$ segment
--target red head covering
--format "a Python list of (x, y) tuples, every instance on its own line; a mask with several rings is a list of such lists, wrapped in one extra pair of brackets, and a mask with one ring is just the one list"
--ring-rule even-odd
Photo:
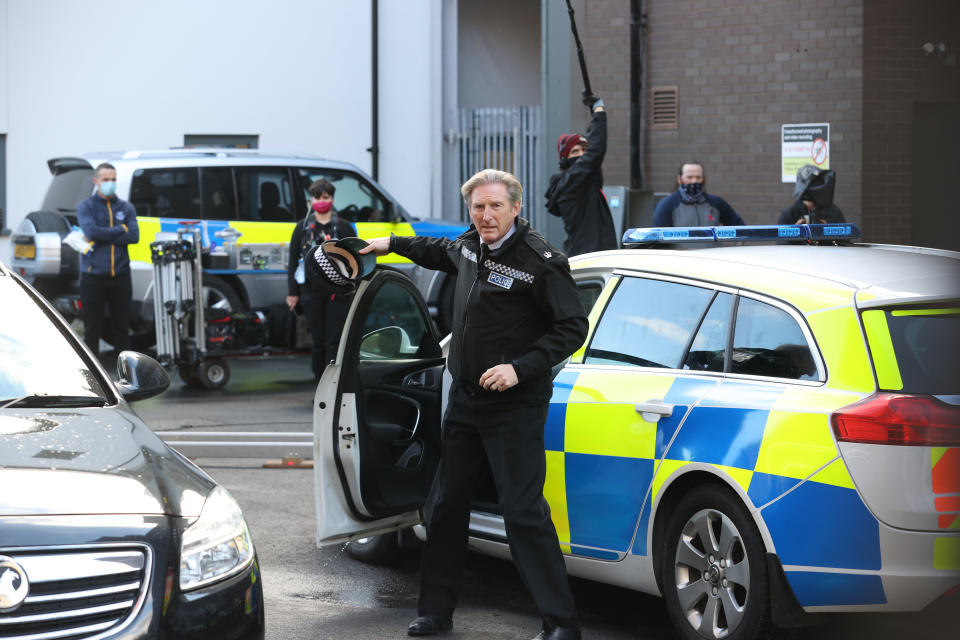
[(557, 149), (560, 159), (565, 158), (573, 147), (579, 144), (586, 145), (588, 141), (583, 135), (577, 134), (564, 134), (559, 137), (557, 143)]

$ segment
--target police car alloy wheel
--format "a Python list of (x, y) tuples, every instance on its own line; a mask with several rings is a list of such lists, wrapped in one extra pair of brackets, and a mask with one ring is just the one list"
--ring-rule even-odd
[(726, 489), (713, 486), (703, 486), (692, 491), (679, 502), (668, 521), (662, 564), (662, 576), (664, 595), (673, 624), (682, 637), (692, 640), (727, 638), (764, 638), (770, 633), (768, 584), (763, 543), (755, 525), (740, 502)]

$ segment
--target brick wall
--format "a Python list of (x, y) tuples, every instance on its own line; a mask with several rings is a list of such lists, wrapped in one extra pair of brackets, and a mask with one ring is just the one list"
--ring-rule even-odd
[[(830, 122), (831, 166), (839, 175), (835, 199), (850, 221), (861, 222), (862, 92), (863, 13), (860, 0), (643, 0), (648, 19), (644, 87), (644, 187), (659, 191), (673, 190), (678, 163), (696, 157), (706, 165), (708, 191), (724, 197), (748, 223), (773, 223), (782, 208), (791, 202), (793, 184), (780, 182), (780, 125), (792, 123)], [(610, 105), (610, 147), (604, 167), (607, 184), (629, 184), (629, 0), (592, 0), (587, 3), (585, 24), (580, 26), (594, 90)], [(675, 85), (679, 87), (679, 128), (673, 132), (649, 130), (650, 86)]]
[[(927, 212), (913, 210), (911, 199), (913, 164), (913, 110), (916, 103), (960, 103), (960, 77), (958, 28), (960, 24), (960, 3), (955, 0), (918, 0), (911, 2), (896, 0), (864, 0), (864, 77), (863, 100), (864, 236), (874, 241), (908, 243), (915, 237), (916, 226), (923, 223)], [(946, 51), (926, 54), (921, 47), (928, 42), (934, 44), (945, 43)], [(956, 159), (959, 150), (953, 148), (949, 155), (955, 169), (952, 173), (955, 179), (960, 163)]]

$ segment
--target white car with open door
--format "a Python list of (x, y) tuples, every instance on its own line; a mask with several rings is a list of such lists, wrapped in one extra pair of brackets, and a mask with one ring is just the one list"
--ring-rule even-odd
[(438, 336), (424, 300), (410, 279), (393, 270), (378, 270), (360, 284), (344, 328), (336, 361), (327, 367), (319, 383), (314, 403), (315, 479), (318, 547), (360, 539), (376, 540), (375, 534), (406, 528), (420, 522), (419, 512), (434, 476), (440, 453), (440, 427), (444, 395), (442, 381), (444, 366)]
[[(937, 602), (948, 612), (960, 592), (960, 378), (955, 358), (960, 342), (960, 254), (924, 248), (852, 243), (860, 233), (853, 224), (629, 230), (622, 250), (584, 254), (569, 261), (591, 324), (587, 339), (557, 373), (544, 430), (546, 465), (545, 492), (569, 574), (664, 597), (675, 630), (686, 640), (767, 638), (774, 627), (806, 625), (828, 613), (921, 611)], [(328, 367), (318, 387), (314, 409), (318, 545), (347, 542), (351, 556), (398, 538), (378, 534), (415, 525), (439, 460), (445, 361), (426, 308), (415, 286), (400, 273), (380, 270), (361, 283), (347, 321), (336, 363)], [(474, 551), (510, 557), (493, 481), (480, 478), (472, 506), (469, 544)]]

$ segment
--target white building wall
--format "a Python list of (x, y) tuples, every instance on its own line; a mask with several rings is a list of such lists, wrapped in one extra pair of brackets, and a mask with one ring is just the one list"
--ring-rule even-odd
[[(0, 0), (0, 134), (7, 134), (7, 226), (14, 230), (27, 213), (40, 207), (50, 177), (46, 164), (48, 158), (98, 150), (159, 149), (183, 145), (184, 134), (232, 134), (259, 135), (259, 149), (313, 153), (354, 163), (371, 173), (371, 4), (369, 0), (171, 0), (140, 2), (117, 0)], [(433, 61), (440, 42), (439, 4), (430, 0), (380, 0), (381, 136), (380, 182), (416, 216), (440, 216), (434, 205), (432, 166), (439, 157), (440, 97)], [(0, 261), (10, 259), (9, 237), (0, 239)]]
[(438, 0), (381, 0), (379, 6), (379, 65), (380, 181), (405, 207), (413, 216), (444, 218), (441, 204), (442, 138), (442, 2)]

